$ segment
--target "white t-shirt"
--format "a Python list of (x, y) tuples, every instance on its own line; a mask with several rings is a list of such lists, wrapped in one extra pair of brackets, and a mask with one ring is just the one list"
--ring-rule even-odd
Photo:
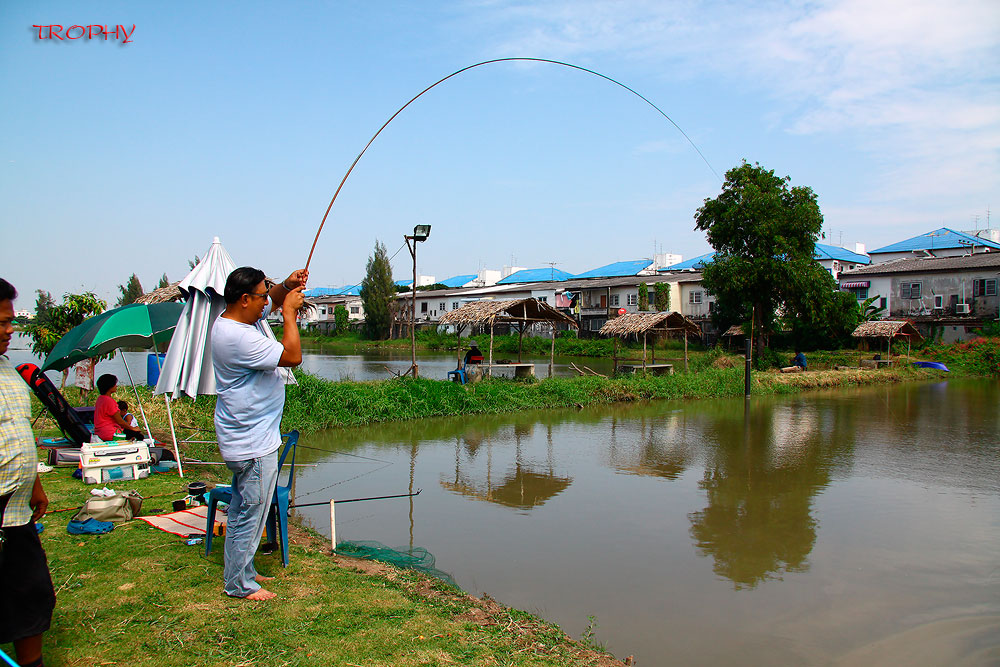
[[(284, 379), (277, 366), (284, 348), (280, 343), (265, 336), (252, 325), (242, 323), (220, 316), (213, 326), (211, 343), (217, 390), (217, 401), (214, 421), (220, 452), (225, 461), (237, 461), (260, 457), (275, 452), (281, 446), (280, 425), (285, 398)], [(263, 314), (265, 318), (272, 308), (270, 300)]]

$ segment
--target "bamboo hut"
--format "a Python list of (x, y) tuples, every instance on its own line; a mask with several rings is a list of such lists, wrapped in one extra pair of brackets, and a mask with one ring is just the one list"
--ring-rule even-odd
[(466, 326), (488, 326), (490, 331), (488, 368), (492, 375), (493, 358), (494, 328), (498, 323), (519, 324), (518, 360), (520, 363), (523, 334), (526, 326), (538, 322), (548, 322), (552, 324), (552, 339), (548, 372), (550, 378), (553, 372), (556, 324), (563, 323), (578, 328), (576, 320), (545, 303), (534, 298), (525, 298), (516, 300), (483, 300), (468, 303), (455, 310), (449, 311), (440, 317), (439, 324), (454, 324), (458, 334), (458, 359), (461, 366), (461, 331)]
[(154, 304), (180, 301), (184, 298), (179, 287), (180, 281), (176, 281), (166, 286), (158, 288), (137, 298), (135, 302), (143, 304)]
[(910, 343), (913, 338), (919, 340), (923, 337), (909, 321), (876, 320), (862, 323), (851, 333), (854, 338), (879, 341), (886, 338), (886, 354), (887, 360), (891, 358), (891, 342), (896, 339), (905, 339), (907, 343), (907, 358), (909, 358), (910, 350)]
[[(615, 371), (617, 371), (617, 339), (633, 335), (642, 335), (643, 345), (643, 371), (646, 371), (646, 360), (647, 338), (649, 333), (678, 333), (683, 334), (685, 371), (688, 369), (688, 334), (701, 338), (701, 328), (691, 320), (677, 312), (662, 312), (646, 313), (640, 312), (621, 315), (607, 321), (599, 332), (604, 335), (615, 336)], [(652, 363), (655, 363), (655, 346), (654, 346)]]

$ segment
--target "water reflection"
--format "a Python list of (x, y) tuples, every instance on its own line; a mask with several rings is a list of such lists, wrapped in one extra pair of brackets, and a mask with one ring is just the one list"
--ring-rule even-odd
[[(661, 402), (502, 415), (443, 418), (330, 431), (305, 437), (303, 445), (336, 452), (302, 451), (318, 465), (303, 469), (295, 493), (310, 500), (372, 496), (423, 488), (418, 498), (346, 505), (338, 513), (338, 531), (344, 538), (426, 546), (466, 590), (537, 612), (579, 637), (592, 613), (600, 622), (598, 639), (619, 655), (635, 654), (643, 664), (830, 664), (878, 649), (882, 664), (909, 664), (898, 649), (917, 627), (934, 627), (936, 647), (949, 647), (939, 664), (954, 664), (971, 655), (965, 632), (984, 617), (1000, 618), (1000, 579), (996, 573), (996, 553), (1000, 552), (1000, 387), (996, 382), (951, 380), (947, 383), (848, 389), (792, 397), (754, 398), (747, 414), (742, 401)], [(301, 516), (319, 530), (328, 530), (329, 515), (321, 508), (304, 508)], [(999, 651), (996, 620), (982, 629), (987, 650)]]
[[(454, 473), (448, 477), (442, 474), (440, 483), (443, 488), (461, 495), (526, 511), (542, 504), (568, 488), (572, 481), (570, 477), (556, 474), (552, 451), (552, 434), (551, 425), (547, 425), (547, 462), (543, 465), (524, 461), (522, 439), (531, 438), (535, 422), (515, 422), (513, 430), (515, 443), (512, 462), (506, 461), (508, 452), (501, 450), (504, 455), (501, 461), (494, 461), (492, 434), (486, 435), (476, 428), (472, 428), (456, 439)], [(477, 456), (485, 440), (486, 446), (485, 464), (477, 465)], [(497, 478), (494, 473), (495, 466), (504, 471)]]
[(806, 572), (809, 567), (808, 557), (816, 542), (817, 524), (812, 511), (814, 497), (828, 485), (839, 454), (853, 447), (853, 434), (844, 431), (836, 410), (819, 413), (814, 402), (795, 401), (784, 405), (747, 405), (742, 420), (735, 416), (715, 419), (710, 428), (710, 438), (715, 444), (698, 486), (706, 493), (707, 507), (689, 514), (690, 532), (700, 553), (713, 558), (715, 573), (730, 580), (735, 589), (753, 588), (763, 581), (776, 578), (787, 572)]

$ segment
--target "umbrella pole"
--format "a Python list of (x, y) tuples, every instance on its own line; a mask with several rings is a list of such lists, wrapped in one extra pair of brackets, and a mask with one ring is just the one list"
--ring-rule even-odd
[[(168, 392), (164, 392), (165, 403), (168, 414), (168, 420), (170, 427), (178, 469), (179, 476), (183, 477), (182, 463), (177, 442), (170, 404), (169, 394)], [(162, 368), (160, 362), (159, 355), (155, 354), (156, 363), (162, 376)]]
[(178, 472), (180, 477), (183, 477), (183, 473), (182, 464), (176, 437), (170, 404), (169, 394), (165, 393), (164, 396), (166, 406), (168, 414), (168, 420), (170, 427), (172, 440), (173, 442), (175, 454), (178, 466)]
[(147, 418), (144, 411), (143, 406), (132, 377), (123, 351), (121, 353), (122, 359), (131, 385), (135, 394), (136, 399), (148, 436), (152, 437)]

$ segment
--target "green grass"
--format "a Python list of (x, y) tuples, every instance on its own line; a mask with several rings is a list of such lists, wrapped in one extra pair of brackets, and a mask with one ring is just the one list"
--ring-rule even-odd
[[(329, 555), (319, 538), (295, 529), (289, 568), (282, 568), (278, 554), (256, 557), (260, 573), (277, 577), (267, 585), (281, 598), (266, 604), (231, 599), (222, 594), (222, 544), (205, 558), (203, 545), (187, 546), (183, 539), (152, 528), (138, 520), (118, 524), (110, 534), (99, 536), (72, 536), (64, 529), (73, 511), (52, 512), (44, 518), (44, 542), (58, 599), (51, 630), (46, 633), (44, 653), (46, 665), (148, 665), (156, 667), (218, 665), (549, 665), (589, 664), (576, 657), (585, 650), (548, 623), (514, 610), (501, 611), (522, 619), (515, 625), (492, 623), (480, 626), (461, 617), (484, 603), (418, 574), (385, 568), (385, 575), (362, 574)], [(175, 475), (154, 475), (148, 479), (115, 483), (114, 489), (136, 489), (145, 496), (143, 515), (168, 511), (171, 500), (183, 497), (183, 482)], [(53, 511), (81, 504), (90, 489), (71, 477), (65, 467), (42, 476)], [(193, 477), (211, 480), (214, 471), (202, 468)], [(591, 655), (590, 664), (608, 664), (606, 659)], [(12, 655), (11, 645), (1, 648)]]

